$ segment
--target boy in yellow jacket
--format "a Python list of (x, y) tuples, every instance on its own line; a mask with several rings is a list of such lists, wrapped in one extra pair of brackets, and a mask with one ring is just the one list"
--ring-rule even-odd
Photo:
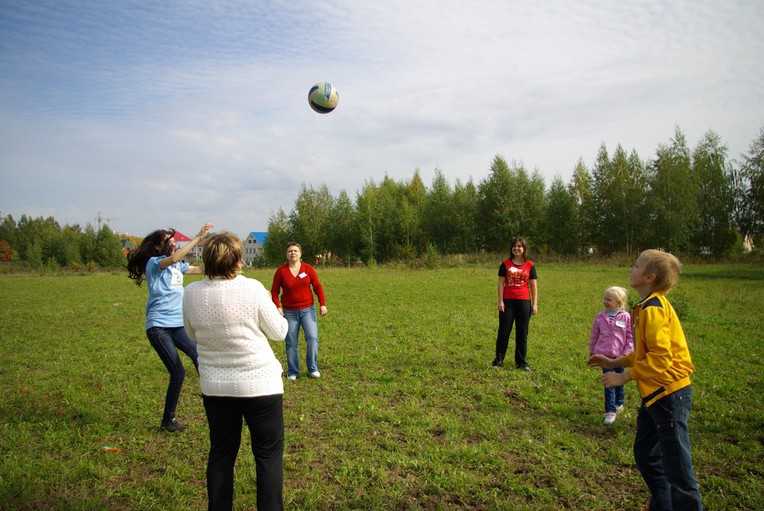
[(631, 314), (634, 327), (635, 351), (628, 355), (614, 360), (600, 354), (591, 356), (588, 365), (601, 368), (628, 367), (623, 373), (610, 372), (603, 374), (602, 380), (606, 387), (619, 386), (631, 380), (636, 380), (642, 400), (638, 416), (634, 450), (636, 464), (651, 493), (647, 509), (651, 511), (680, 510), (701, 511), (702, 507), (698, 484), (693, 472), (688, 426), (692, 392), (690, 376), (694, 369), (681, 323), (665, 294), (678, 283), (681, 264), (675, 256), (658, 250), (646, 250), (641, 253), (632, 267), (630, 278), (632, 287), (640, 294), (641, 299)]

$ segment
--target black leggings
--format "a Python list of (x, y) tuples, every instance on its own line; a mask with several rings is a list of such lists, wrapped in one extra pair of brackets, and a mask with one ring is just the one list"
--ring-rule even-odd
[(527, 342), (528, 330), (531, 313), (531, 302), (528, 300), (510, 300), (504, 299), (504, 312), (499, 312), (499, 327), (496, 342), (496, 360), (503, 361), (505, 357), (511, 332), (514, 324), (516, 325), (515, 363), (518, 368), (527, 366)]
[(204, 396), (203, 400), (210, 430), (210, 449), (207, 468), (208, 511), (229, 511), (233, 510), (234, 468), (241, 441), (242, 427), (242, 418), (247, 423), (251, 439), (251, 447), (254, 455), (256, 468), (257, 507), (258, 511), (279, 511), (283, 509), (283, 445), (284, 435), (282, 394), (245, 398)]

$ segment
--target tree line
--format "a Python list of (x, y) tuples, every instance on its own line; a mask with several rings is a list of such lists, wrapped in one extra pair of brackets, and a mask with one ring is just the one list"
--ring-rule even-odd
[(359, 260), (368, 263), (404, 260), (432, 254), (507, 252), (510, 238), (522, 234), (538, 253), (572, 256), (622, 253), (633, 255), (645, 247), (660, 247), (675, 253), (720, 257), (740, 249), (744, 240), (759, 242), (764, 230), (764, 127), (740, 160), (731, 159), (721, 137), (709, 130), (691, 151), (683, 132), (678, 127), (668, 143), (659, 145), (654, 156), (644, 161), (635, 150), (628, 152), (619, 144), (611, 154), (603, 143), (590, 170), (580, 159), (566, 184), (558, 175), (547, 187), (539, 171), (529, 172), (522, 164), (510, 163), (497, 154), (486, 177), (476, 185), (472, 180), (451, 185), (441, 171), (436, 170), (430, 187), (425, 186), (417, 170), (410, 180), (396, 181), (385, 175), (381, 182), (368, 181), (352, 200), (345, 190), (333, 197), (324, 184), (316, 188), (304, 184), (289, 214), (280, 208), (269, 220), (264, 255), (269, 264), (283, 261), (286, 242), (295, 239), (302, 244), (304, 258), (331, 257), (348, 264)]
[[(381, 182), (368, 181), (352, 200), (345, 190), (333, 197), (325, 186), (303, 186), (290, 213), (279, 210), (269, 219), (264, 261), (272, 264), (282, 262), (287, 241), (296, 240), (303, 245), (303, 256), (309, 261), (318, 256), (348, 264), (360, 261), (369, 264), (439, 255), (507, 251), (510, 238), (519, 234), (527, 238), (535, 253), (574, 256), (621, 253), (632, 255), (645, 247), (661, 247), (674, 253), (723, 257), (738, 249), (746, 238), (759, 247), (764, 241), (764, 127), (739, 160), (731, 159), (719, 135), (709, 130), (691, 151), (679, 127), (667, 143), (659, 145), (654, 156), (648, 161), (618, 145), (611, 155), (603, 143), (590, 169), (579, 159), (567, 184), (556, 176), (548, 187), (538, 171), (529, 172), (523, 165), (495, 156), (487, 176), (476, 185), (472, 180), (450, 184), (443, 172), (436, 170), (429, 188), (416, 170), (410, 180), (396, 181), (385, 175)], [(122, 267), (125, 263), (121, 241), (108, 226), (61, 225), (53, 218), (23, 216), (17, 221), (8, 214), (0, 221), (0, 261), (20, 260), (32, 267)]]
[(17, 222), (12, 215), (6, 215), (0, 224), (0, 261), (22, 261), (33, 268), (54, 267), (66, 267), (74, 269), (84, 268), (89, 269), (123, 267), (125, 263), (121, 242), (118, 236), (105, 224), (98, 229), (89, 224), (84, 228), (78, 225), (61, 225), (52, 217), (44, 217), (33, 218), (23, 214)]

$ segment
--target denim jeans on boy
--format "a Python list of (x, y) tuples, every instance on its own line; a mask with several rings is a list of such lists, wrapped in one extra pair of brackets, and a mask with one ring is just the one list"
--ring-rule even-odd
[(198, 372), (198, 359), (196, 343), (189, 338), (184, 328), (180, 327), (169, 328), (165, 327), (153, 327), (145, 331), (150, 342), (170, 374), (170, 378), (166, 395), (162, 424), (169, 422), (174, 416), (185, 375), (184, 367), (177, 350), (182, 351), (191, 359)]
[(703, 510), (698, 484), (694, 476), (688, 427), (688, 420), (691, 408), (692, 388), (688, 386), (657, 401), (648, 408), (642, 406), (639, 410), (634, 450), (636, 464), (651, 493), (651, 511), (699, 511)]
[(302, 327), (306, 342), (306, 362), (308, 373), (319, 371), (317, 362), (318, 354), (318, 328), (315, 307), (311, 307), (300, 309), (284, 309), (284, 315), (288, 323), (288, 330), (285, 341), (288, 370), (287, 372), (288, 376), (295, 376), (299, 375), (299, 354), (298, 350), (299, 332), (300, 327)]
[[(617, 407), (624, 405), (624, 387), (622, 386), (604, 388), (605, 412), (616, 412)], [(624, 368), (603, 368), (603, 373), (614, 372), (619, 374), (624, 372)]]

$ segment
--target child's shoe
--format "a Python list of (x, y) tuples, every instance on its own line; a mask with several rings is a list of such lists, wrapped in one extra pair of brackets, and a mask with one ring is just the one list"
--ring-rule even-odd
[(606, 425), (611, 425), (615, 422), (617, 414), (614, 412), (607, 412), (606, 414), (605, 412), (603, 423)]
[(624, 409), (624, 405), (623, 404), (616, 406), (616, 414), (620, 414)]

